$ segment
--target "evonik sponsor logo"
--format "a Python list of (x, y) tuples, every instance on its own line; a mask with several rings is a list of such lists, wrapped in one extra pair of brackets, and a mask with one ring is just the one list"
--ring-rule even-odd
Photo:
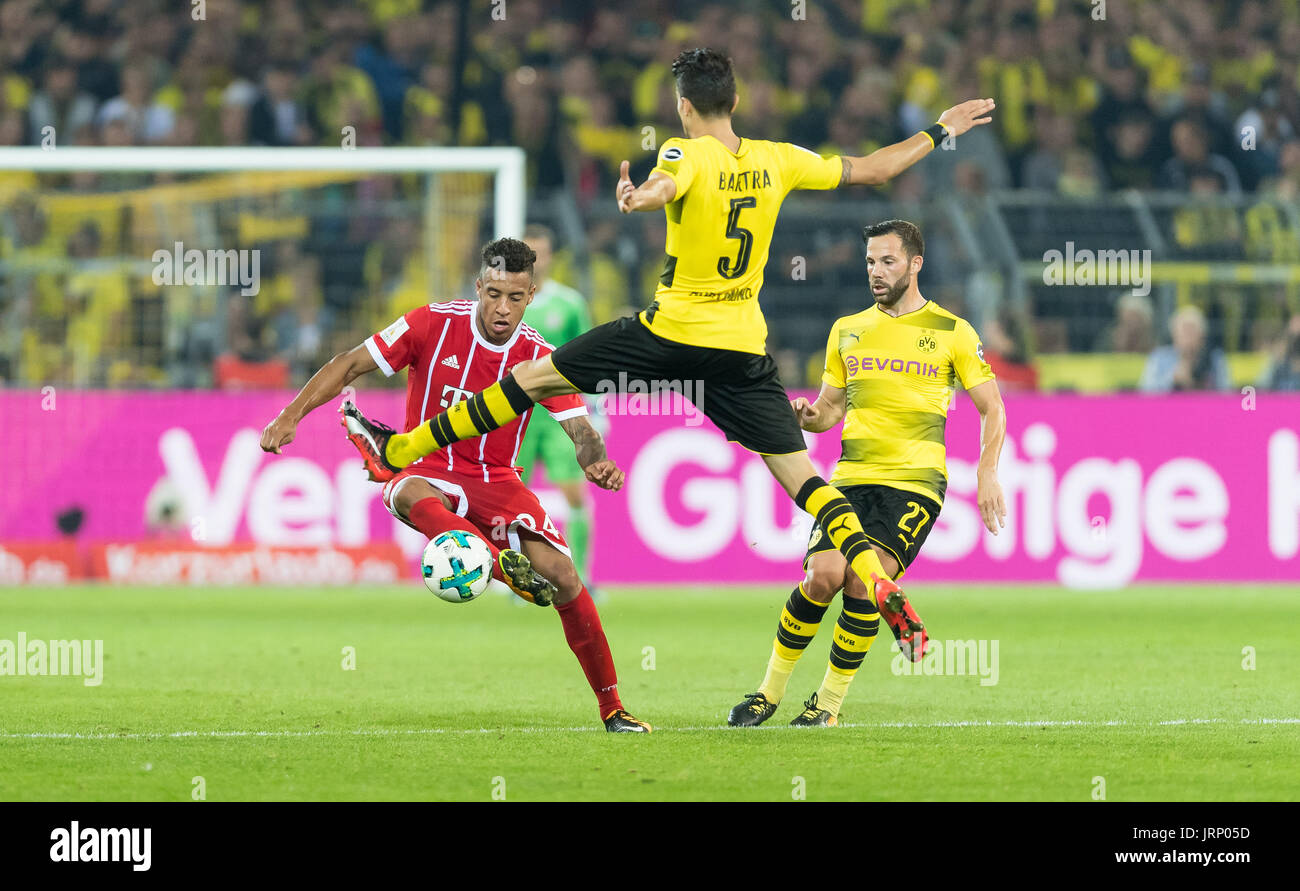
[(914, 374), (924, 377), (938, 377), (940, 373), (939, 365), (911, 360), (906, 361), (900, 358), (893, 358), (865, 357), (861, 358), (850, 356), (845, 361), (845, 367), (848, 377), (855, 377), (860, 371), (865, 373), (870, 370), (888, 371), (892, 373), (907, 374)]

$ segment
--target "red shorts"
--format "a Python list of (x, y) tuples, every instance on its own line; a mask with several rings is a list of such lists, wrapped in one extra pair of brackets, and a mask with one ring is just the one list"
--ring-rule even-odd
[(481, 471), (471, 474), (427, 468), (407, 468), (384, 485), (382, 495), (385, 506), (395, 517), (394, 500), (401, 487), (413, 477), (424, 479), (448, 497), (453, 512), (466, 519), (489, 541), (497, 548), (520, 549), (519, 527), (524, 527), (571, 558), (569, 546), (536, 495), (517, 478), (488, 482), (483, 480)]

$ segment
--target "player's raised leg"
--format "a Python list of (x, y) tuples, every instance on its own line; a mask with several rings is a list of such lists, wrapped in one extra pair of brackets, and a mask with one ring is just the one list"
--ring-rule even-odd
[(800, 508), (812, 514), (832, 544), (845, 558), (854, 573), (871, 589), (878, 579), (889, 578), (872, 550), (857, 514), (842, 493), (819, 476), (809, 457), (799, 419), (780, 380), (776, 364), (770, 355), (750, 355), (735, 351), (716, 351), (697, 357), (703, 379), (692, 397), (698, 408), (723, 431), (727, 438), (761, 455), (773, 476)]
[(597, 699), (601, 718), (608, 732), (651, 732), (649, 724), (634, 717), (625, 710), (618, 694), (617, 677), (611, 653), (596, 606), (570, 558), (542, 538), (521, 531), (520, 547), (538, 571), (554, 581), (557, 591), (554, 606), (561, 619), (567, 642), (577, 658)]
[(548, 577), (536, 570), (527, 556), (515, 550), (499, 548), (467, 519), (454, 512), (447, 496), (426, 480), (417, 476), (404, 476), (385, 486), (384, 502), (396, 516), (431, 539), (444, 532), (454, 529), (463, 530), (483, 539), (493, 554), (493, 578), (503, 583), (521, 597), (540, 606), (550, 605), (557, 595), (557, 588)]
[(812, 514), (832, 543), (845, 557), (852, 572), (860, 579), (868, 590), (874, 590), (877, 581), (890, 578), (873, 550), (851, 505), (839, 490), (829, 484), (817, 474), (806, 451), (775, 455), (765, 455), (764, 459), (773, 475), (800, 508)]
[(548, 356), (518, 364), (500, 381), (462, 401), (408, 432), (391, 434), (380, 442), (385, 462), (394, 469), (399, 469), (422, 457), (458, 441), (484, 435), (512, 421), (541, 400), (549, 397), (578, 391), (557, 372)]
[[(385, 463), (398, 468), (458, 440), (474, 437), (508, 423), (539, 401), (564, 394), (606, 392), (624, 381), (682, 377), (671, 372), (684, 360), (697, 358), (690, 350), (653, 334), (634, 318), (624, 318), (596, 327), (558, 347), (552, 354), (517, 364), (501, 381), (455, 405), (405, 434), (380, 437)], [(586, 474), (589, 481), (602, 485), (604, 466)]]

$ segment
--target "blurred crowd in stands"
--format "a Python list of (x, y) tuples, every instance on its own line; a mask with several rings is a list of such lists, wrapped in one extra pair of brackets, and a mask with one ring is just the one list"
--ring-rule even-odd
[[(653, 264), (627, 264), (619, 223), (587, 212), (608, 201), (621, 159), (632, 159), (637, 177), (648, 172), (657, 143), (679, 132), (668, 64), (682, 47), (713, 44), (729, 50), (739, 79), (738, 131), (800, 143), (821, 152), (865, 154), (926, 127), (940, 110), (966, 97), (996, 97), (995, 124), (963, 136), (959, 164), (932, 164), (883, 188), (876, 196), (897, 202), (1018, 187), (1078, 199), (1127, 188), (1300, 201), (1300, 0), (1153, 0), (1099, 3), (1088, 0), (840, 0), (710, 3), (645, 0), (634, 5), (534, 0), (301, 0), (174, 2), (167, 0), (0, 0), (0, 145), (215, 146), (518, 145), (527, 151), (530, 205), (562, 193), (585, 216), (584, 284), (597, 291), (596, 320), (647, 302)], [(216, 351), (289, 357), (307, 366), (335, 345), (332, 334), (354, 335), (315, 309), (295, 309), (295, 288), (321, 289), (322, 268), (306, 255), (282, 258), (285, 293), (269, 301), (230, 301)], [(1114, 341), (1096, 349), (1153, 352), (1141, 386), (1155, 388), (1226, 387), (1221, 360), (1188, 360), (1179, 338), (1193, 339), (1195, 308), (1176, 316), (1167, 337), (1147, 304), (1113, 303)], [(38, 245), (41, 208), (20, 190), (0, 188), (0, 252)], [(1027, 367), (1032, 320), (1005, 312), (985, 323), (996, 353)], [(32, 295), (32, 327), (65, 338), (103, 322), (60, 320), (77, 309), (59, 295)], [(1272, 328), (1276, 386), (1293, 386), (1298, 376), (1293, 320)], [(93, 225), (64, 235), (64, 254), (94, 259), (117, 251)], [(636, 256), (661, 251), (662, 222), (643, 222)], [(103, 283), (113, 296), (89, 302), (146, 315), (166, 307), (143, 308)], [(170, 375), (124, 368), (111, 383), (143, 383)], [(1035, 376), (1007, 368), (1023, 387), (1035, 388)], [(156, 350), (174, 358), (183, 346), (159, 342)], [(389, 250), (372, 262), (404, 263)], [(562, 243), (556, 277), (566, 276)]]
[(621, 159), (642, 156), (645, 126), (676, 128), (668, 62), (684, 46), (721, 45), (731, 53), (739, 76), (743, 126), (820, 150), (866, 153), (927, 126), (939, 109), (977, 94), (997, 97), (996, 123), (979, 157), (988, 184), (1088, 194), (1112, 188), (1300, 191), (1300, 5), (1294, 0), (1159, 0), (1102, 4), (1077, 0), (833, 0), (805, 4), (642, 2), (635, 5), (472, 0), (460, 22), (460, 3), (413, 0), (210, 2), (196, 22), (191, 5), (153, 0), (3, 0), (0, 9), (0, 144), (40, 144), (51, 126), (60, 145), (339, 145), (348, 126), (360, 145), (521, 145), (530, 152), (533, 189), (573, 188), (584, 198), (603, 197)]

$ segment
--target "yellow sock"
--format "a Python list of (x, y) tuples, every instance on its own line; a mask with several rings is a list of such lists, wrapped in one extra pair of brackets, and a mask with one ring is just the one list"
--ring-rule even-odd
[(856, 672), (844, 672), (837, 669), (833, 666), (828, 665), (823, 681), (817, 693), (817, 707), (828, 711), (837, 717), (844, 698)]
[[(873, 608), (877, 606), (874, 583), (870, 579), (873, 574), (882, 579), (889, 578), (878, 555), (873, 548), (868, 547), (865, 553), (859, 556), (859, 562), (866, 574), (864, 578), (870, 603)], [(863, 577), (862, 572), (857, 572), (859, 577)], [(854, 603), (854, 599), (849, 599), (848, 603)]]
[(456, 403), (447, 410), (405, 434), (394, 434), (389, 440), (385, 449), (385, 457), (392, 466), (404, 467), (424, 456), (459, 441), (484, 435), (510, 422), (532, 406), (533, 401), (510, 375), (468, 399)]
[(817, 694), (817, 706), (837, 716), (848, 689), (877, 635), (879, 620), (879, 612), (871, 602), (846, 598), (842, 612), (836, 624), (827, 671)]
[(408, 433), (392, 435), (389, 440), (385, 449), (385, 457), (390, 464), (397, 467), (404, 467), (439, 448), (435, 441), (429, 424), (424, 422)]
[(775, 644), (769, 660), (764, 679), (758, 690), (773, 704), (779, 703), (783, 697), (798, 657), (790, 658), (780, 653), (780, 644)]
[(828, 605), (816, 602), (807, 596), (802, 583), (791, 594), (782, 610), (772, 652), (764, 679), (758, 690), (772, 703), (778, 703), (784, 695), (789, 679), (798, 659), (815, 636)]

